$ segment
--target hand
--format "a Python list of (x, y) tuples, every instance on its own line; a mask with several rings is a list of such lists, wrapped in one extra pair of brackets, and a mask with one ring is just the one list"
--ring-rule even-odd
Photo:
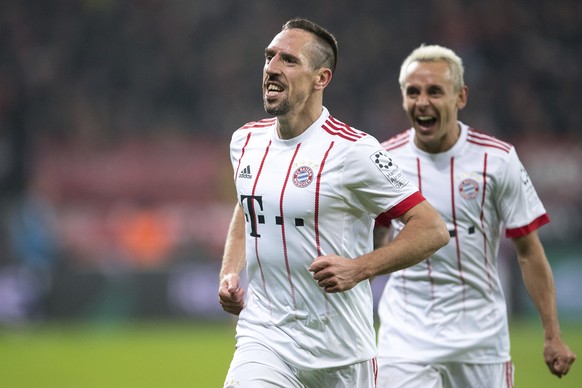
[(236, 274), (227, 274), (221, 280), (219, 288), (219, 301), (224, 311), (238, 316), (244, 307), (244, 289), (240, 287), (240, 277)]
[(546, 363), (552, 374), (556, 375), (560, 378), (568, 373), (572, 365), (576, 358), (576, 356), (562, 340), (559, 338), (554, 340), (546, 340), (544, 347), (544, 358)]
[(316, 258), (310, 266), (309, 271), (313, 272), (313, 278), (318, 281), (319, 286), (329, 293), (346, 291), (354, 287), (360, 280), (358, 276), (362, 273), (355, 260), (335, 255), (324, 255)]

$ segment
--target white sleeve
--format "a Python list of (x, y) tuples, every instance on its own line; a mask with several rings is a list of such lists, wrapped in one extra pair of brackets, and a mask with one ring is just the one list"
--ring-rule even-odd
[(505, 168), (505, 172), (500, 176), (498, 190), (496, 197), (497, 205), (501, 216), (505, 223), (507, 230), (515, 230), (527, 227), (543, 216), (546, 216), (546, 211), (536, 191), (526, 170), (522, 164), (516, 152), (515, 148), (512, 148), (509, 155)]
[(381, 213), (389, 211), (411, 195), (418, 192), (418, 188), (411, 183), (390, 157), (387, 151), (382, 148), (377, 140), (371, 136), (367, 136), (355, 143), (345, 160), (343, 179), (343, 184), (347, 189), (348, 201), (353, 204), (357, 204), (363, 209), (376, 216)]

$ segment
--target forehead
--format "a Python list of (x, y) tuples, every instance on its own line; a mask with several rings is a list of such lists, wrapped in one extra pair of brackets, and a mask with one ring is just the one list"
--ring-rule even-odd
[(300, 29), (295, 28), (293, 29), (283, 30), (275, 36), (267, 48), (268, 50), (288, 52), (297, 55), (302, 54), (307, 43), (311, 42), (313, 38), (310, 32)]
[(447, 62), (443, 61), (422, 62), (417, 61), (410, 63), (406, 69), (405, 83), (408, 84), (420, 83), (441, 84), (453, 83), (451, 72)]

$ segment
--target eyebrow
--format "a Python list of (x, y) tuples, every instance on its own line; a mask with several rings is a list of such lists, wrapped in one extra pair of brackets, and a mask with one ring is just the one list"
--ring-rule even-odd
[[(281, 51), (280, 54), (281, 57), (286, 60), (292, 60), (299, 63), (301, 61), (299, 56), (283, 51)], [(270, 55), (274, 56), (276, 54), (277, 50), (268, 47), (266, 48), (265, 49), (265, 55)]]

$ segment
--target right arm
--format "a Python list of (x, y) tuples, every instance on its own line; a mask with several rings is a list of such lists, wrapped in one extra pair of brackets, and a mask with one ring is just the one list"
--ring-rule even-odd
[(236, 204), (230, 224), (226, 240), (221, 269), (219, 277), (220, 281), (219, 286), (219, 301), (224, 311), (238, 316), (244, 305), (244, 289), (240, 287), (240, 274), (246, 264), (245, 229), (245, 225), (244, 214), (240, 204)]

